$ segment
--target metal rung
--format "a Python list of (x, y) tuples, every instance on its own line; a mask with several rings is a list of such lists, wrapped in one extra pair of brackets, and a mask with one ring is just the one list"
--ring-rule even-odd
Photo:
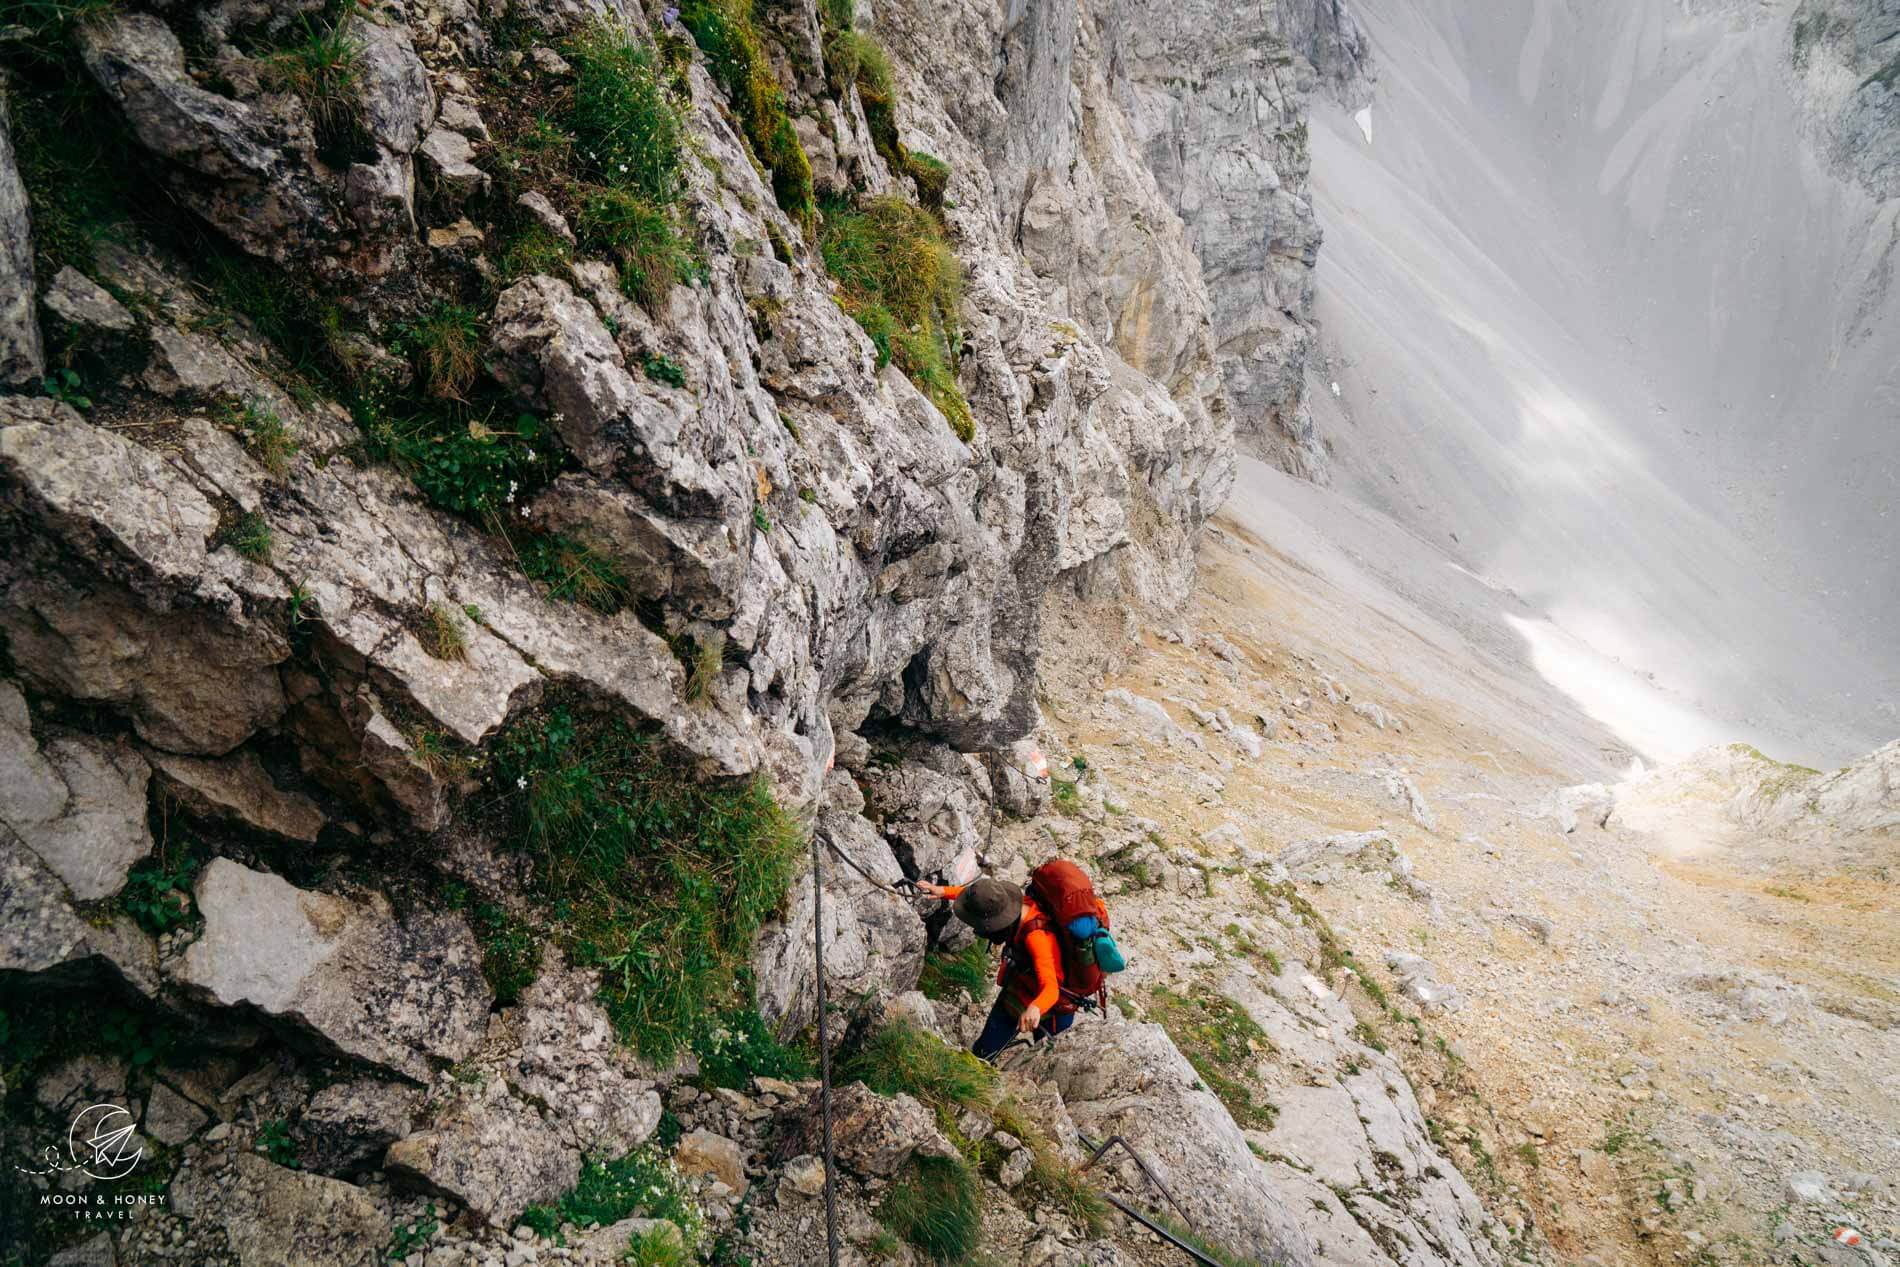
[(1166, 1227), (1157, 1223), (1137, 1208), (1109, 1193), (1102, 1193), (1104, 1198), (1118, 1209), (1187, 1254), (1204, 1267), (1228, 1267), (1225, 1264), (1185, 1241)]

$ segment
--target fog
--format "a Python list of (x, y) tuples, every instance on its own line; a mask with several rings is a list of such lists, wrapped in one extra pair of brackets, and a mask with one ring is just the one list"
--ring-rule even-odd
[(1529, 610), (1508, 625), (1539, 673), (1646, 757), (1667, 760), (1715, 739), (1747, 740), (1784, 759), (1837, 765), (1900, 733), (1900, 299), (1889, 290), (1897, 211), (1830, 172), (1805, 132), (1790, 69), (1790, 4), (1525, 0), (1491, 6), (1440, 0), (1362, 0), (1353, 7), (1374, 42), (1372, 143), (1345, 109), (1316, 101), (1312, 121), (1314, 203), (1326, 234), (1317, 275), (1321, 346), (1308, 386), (1338, 491), (1384, 513)]

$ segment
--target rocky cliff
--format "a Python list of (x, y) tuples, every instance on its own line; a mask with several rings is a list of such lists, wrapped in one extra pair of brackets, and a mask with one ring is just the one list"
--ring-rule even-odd
[[(44, 1191), (99, 1196), (66, 1164), (8, 1173), (0, 1238), (69, 1262), (522, 1262), (553, 1253), (666, 1145), (699, 1186), (689, 1202), (669, 1169), (640, 1208), (678, 1230), (613, 1225), (602, 1260), (666, 1234), (713, 1253), (700, 1221), (740, 1209), (761, 1125), (800, 1111), (805, 1091), (756, 1073), (814, 1018), (808, 828), (830, 845), (823, 935), (838, 996), (875, 1002), (911, 988), (940, 917), (882, 887), (974, 847), (997, 809), (1034, 816), (1048, 792), (1022, 774), (1050, 605), (1179, 607), (1192, 585), (1200, 529), (1232, 484), (1237, 430), (1297, 466), (1305, 439), (1298, 393), (1314, 251), (1300, 100), (1314, 78), (1264, 9), (1236, 24), (1207, 6), (776, 3), (88, 3), (29, 7), (6, 34), (0, 149), (0, 507), (0, 1043), (8, 1157), (38, 1157), (83, 1100), (130, 1105), (156, 1204), (114, 1241), (42, 1213)], [(1127, 1027), (1125, 1079), (1161, 1083), (1207, 1126), (1208, 1149), (1171, 1160), (1188, 1205), (1247, 1253), (1310, 1261), (1304, 1217), (1160, 1032)], [(1125, 1261), (1089, 1218), (1044, 1224), (1037, 1261)], [(1337, 11), (1288, 28), (1335, 82), (1359, 56)], [(929, 1135), (910, 1128), (891, 1168), (864, 1169), (866, 1208)], [(1055, 1129), (1045, 1188), (1083, 1156)], [(1208, 1161), (1243, 1172), (1237, 1189), (1196, 1191)], [(1412, 1121), (1404, 1155), (1440, 1166)]]

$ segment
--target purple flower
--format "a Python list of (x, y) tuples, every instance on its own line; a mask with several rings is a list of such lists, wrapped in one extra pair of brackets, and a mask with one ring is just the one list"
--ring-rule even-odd
[(662, 13), (661, 17), (664, 26), (671, 28), (677, 24), (680, 10), (677, 6), (668, 6)]

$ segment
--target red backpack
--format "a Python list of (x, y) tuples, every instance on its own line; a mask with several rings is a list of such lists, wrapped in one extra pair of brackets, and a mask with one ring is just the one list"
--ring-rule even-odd
[(1036, 868), (1030, 875), (1026, 891), (1046, 918), (1059, 946), (1062, 975), (1062, 1010), (1073, 1010), (1081, 1001), (1094, 997), (1106, 1007), (1106, 981), (1094, 951), (1093, 937), (1081, 938), (1071, 929), (1072, 922), (1085, 917), (1093, 918), (1105, 933), (1109, 925), (1108, 912), (1094, 890), (1090, 877), (1079, 865), (1066, 860), (1054, 859)]

